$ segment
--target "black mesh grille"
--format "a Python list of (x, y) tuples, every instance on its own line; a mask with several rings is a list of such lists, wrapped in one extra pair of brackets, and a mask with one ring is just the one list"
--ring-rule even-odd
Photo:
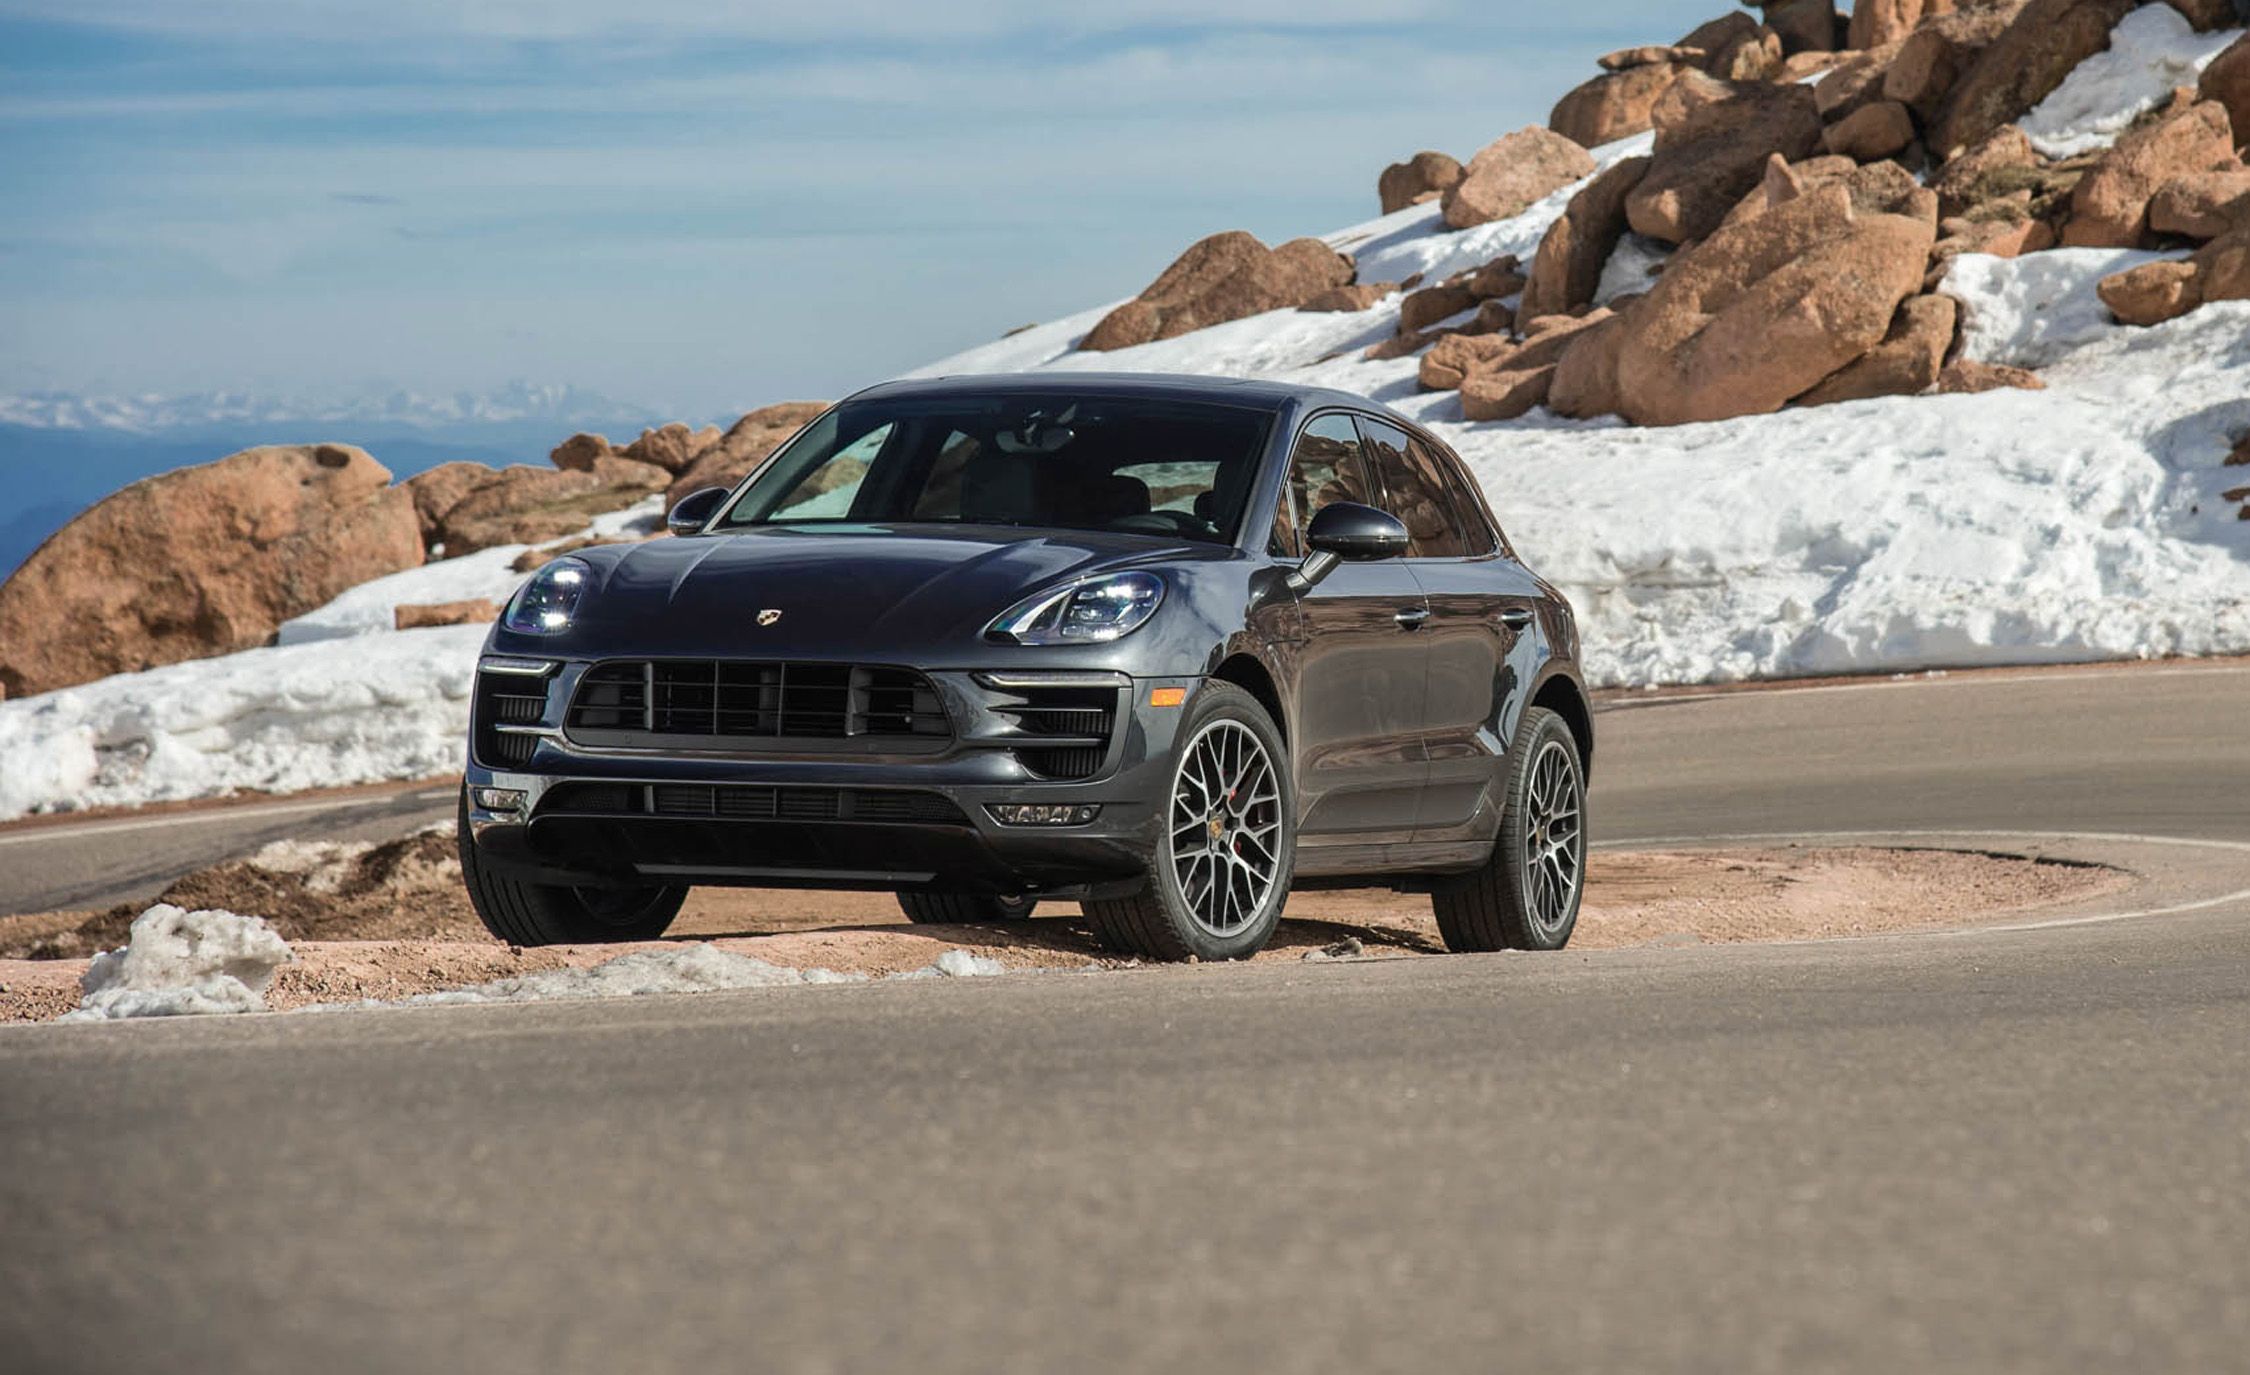
[(487, 767), (519, 767), (528, 763), (536, 750), (538, 736), (500, 730), (503, 725), (538, 726), (545, 718), (550, 680), (542, 675), (479, 673), (473, 706), (474, 746), (478, 761)]
[(951, 726), (933, 684), (914, 670), (822, 663), (661, 660), (604, 662), (590, 669), (580, 682), (566, 720), (571, 737), (590, 744), (629, 747), (680, 745), (739, 749), (759, 743), (855, 742), (939, 749), (950, 738)]
[(996, 708), (998, 714), (1014, 722), (1025, 736), (1037, 737), (1052, 744), (1024, 744), (1014, 750), (1017, 761), (1039, 778), (1062, 781), (1089, 778), (1099, 771), (1109, 751), (1120, 689), (1107, 687), (1032, 687), (1013, 690), (1018, 702)]
[(540, 815), (611, 814), (760, 821), (894, 823), (964, 825), (967, 819), (956, 804), (938, 793), (904, 790), (712, 784), (631, 784), (574, 782), (556, 786), (542, 799)]

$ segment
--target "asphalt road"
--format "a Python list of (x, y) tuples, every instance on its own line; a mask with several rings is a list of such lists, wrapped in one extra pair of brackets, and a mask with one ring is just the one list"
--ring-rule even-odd
[(0, 1031), (0, 1347), (11, 1370), (1059, 1370), (2250, 1370), (2250, 675), (2238, 667), (2081, 674), (1730, 696), (1605, 712), (1597, 800), (1605, 839), (1852, 831), (2021, 833), (2009, 843), (2130, 862), (2151, 881), (2067, 926), (1861, 941), (1011, 978), (526, 1007), (407, 1010)]

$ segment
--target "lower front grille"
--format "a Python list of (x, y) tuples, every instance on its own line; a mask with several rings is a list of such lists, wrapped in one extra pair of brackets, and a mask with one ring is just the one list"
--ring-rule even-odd
[(558, 785), (545, 796), (538, 811), (542, 815), (611, 815), (712, 818), (725, 820), (967, 825), (969, 820), (957, 805), (941, 794), (916, 790), (683, 783), (638, 784), (581, 782)]
[(550, 679), (544, 676), (482, 672), (477, 675), (472, 713), (475, 725), (473, 743), (478, 762), (487, 767), (520, 767), (529, 763), (537, 747), (538, 735), (521, 728), (539, 727), (546, 715)]
[(1013, 754), (1026, 771), (1038, 778), (1056, 781), (1086, 780), (1099, 772), (1108, 754), (1118, 708), (1119, 688), (1103, 686), (1013, 687), (1016, 700), (995, 708), (996, 713), (1014, 723), (1020, 733)]

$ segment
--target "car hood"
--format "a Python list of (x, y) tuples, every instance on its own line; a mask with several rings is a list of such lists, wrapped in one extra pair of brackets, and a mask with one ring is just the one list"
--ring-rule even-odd
[(601, 573), (574, 626), (572, 648), (610, 654), (704, 654), (766, 658), (847, 653), (881, 659), (916, 646), (975, 638), (996, 615), (1042, 587), (1074, 577), (1202, 553), (1151, 537), (1087, 532), (1030, 532), (1004, 527), (806, 529), (779, 527), (736, 534), (657, 540), (630, 547)]

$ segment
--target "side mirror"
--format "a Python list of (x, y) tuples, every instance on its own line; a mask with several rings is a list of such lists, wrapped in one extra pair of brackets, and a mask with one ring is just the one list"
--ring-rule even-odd
[(1357, 503), (1334, 502), (1315, 513), (1305, 537), (1312, 552), (1291, 580), (1298, 591), (1307, 590), (1328, 576), (1339, 562), (1371, 562), (1405, 555), (1411, 538), (1402, 522), (1387, 512)]
[(712, 487), (697, 490), (684, 498), (667, 514), (666, 523), (669, 534), (679, 537), (697, 536), (729, 494), (729, 488)]

